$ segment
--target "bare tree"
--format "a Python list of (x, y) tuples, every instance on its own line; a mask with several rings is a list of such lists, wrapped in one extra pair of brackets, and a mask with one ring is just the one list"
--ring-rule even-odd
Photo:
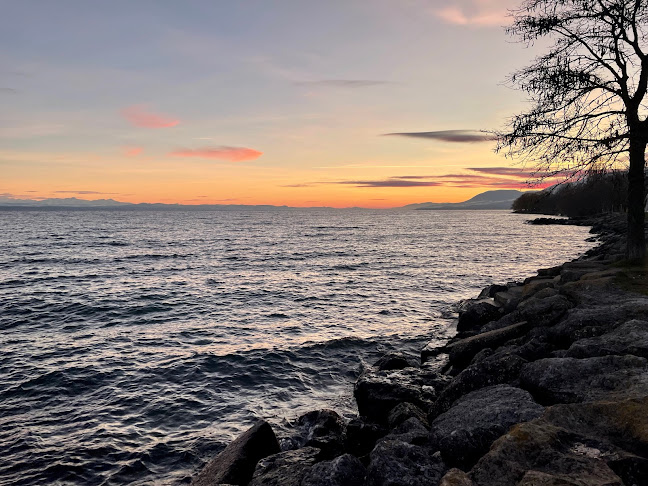
[(551, 44), (548, 53), (536, 58), (531, 65), (511, 75), (509, 80), (511, 84), (527, 93), (532, 105), (528, 112), (512, 117), (506, 132), (498, 133), (498, 150), (535, 168), (538, 178), (545, 178), (557, 174), (576, 177), (594, 168), (616, 167), (629, 162), (628, 179), (628, 220), (627, 257), (632, 259), (646, 257), (646, 244), (644, 230), (646, 196), (645, 179), (645, 154), (648, 143), (648, 0), (524, 0), (521, 6), (513, 12), (513, 23), (506, 31), (527, 45), (546, 38)]

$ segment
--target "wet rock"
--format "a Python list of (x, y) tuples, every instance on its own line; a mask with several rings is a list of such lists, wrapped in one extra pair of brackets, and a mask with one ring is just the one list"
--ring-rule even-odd
[(279, 452), (280, 448), (276, 437), (270, 425), (264, 421), (259, 421), (227, 446), (224, 450), (208, 463), (192, 481), (192, 486), (204, 486), (221, 483), (245, 484), (250, 481), (258, 461), (266, 457)]
[(383, 355), (374, 365), (374, 367), (381, 371), (400, 370), (409, 367), (417, 367), (418, 363), (415, 362), (402, 353), (394, 352)]
[(431, 424), (430, 439), (432, 444), (438, 448), (447, 464), (465, 469), (471, 467), (483, 454), (487, 452), (493, 441), (505, 433), (512, 426), (518, 423), (532, 420), (543, 414), (544, 408), (535, 402), (529, 393), (523, 390), (506, 385), (496, 385), (470, 393), (461, 398), (446, 412), (437, 417)]
[(525, 364), (520, 375), (521, 386), (529, 391), (542, 404), (570, 403), (596, 400), (611, 396), (626, 397), (648, 395), (648, 360), (634, 356), (606, 356), (585, 359), (565, 358), (548, 358)]
[(456, 376), (452, 381), (441, 393), (430, 409), (428, 416), (430, 423), (439, 415), (447, 411), (457, 399), (473, 391), (489, 386), (500, 384), (515, 384), (522, 368), (526, 361), (518, 356), (514, 355), (503, 355), (505, 356), (490, 357), (471, 365)]
[(422, 421), (415, 417), (411, 417), (390, 431), (390, 432), (383, 440), (396, 440), (417, 445), (424, 445), (428, 443), (429, 429), (424, 425)]
[(301, 482), (301, 486), (363, 486), (366, 470), (360, 460), (348, 453), (330, 461), (325, 461), (315, 464), (306, 474)]
[(573, 343), (567, 352), (568, 357), (582, 358), (611, 355), (624, 355), (628, 354), (648, 358), (648, 321), (632, 320), (605, 334), (595, 337), (583, 339)]
[(298, 447), (310, 446), (319, 448), (322, 452), (322, 457), (327, 458), (332, 458), (344, 452), (344, 444), (345, 422), (335, 411), (325, 409), (306, 413), (299, 418), (297, 423), (302, 432), (296, 439)]
[(457, 333), (463, 333), (477, 330), (489, 322), (498, 319), (501, 315), (499, 308), (487, 301), (481, 301), (469, 306), (464, 312), (460, 312), (457, 327)]
[(562, 269), (562, 265), (558, 266), (543, 269), (539, 269), (537, 272), (539, 277), (554, 277), (560, 275), (560, 273)]
[(410, 403), (404, 402), (396, 406), (389, 412), (388, 419), (388, 424), (390, 429), (397, 427), (408, 419), (413, 417), (418, 419), (426, 426), (428, 426), (427, 415), (422, 409)]
[(370, 455), (370, 463), (367, 469), (366, 486), (426, 486), (438, 484), (445, 471), (446, 467), (439, 454), (433, 454), (430, 449), (396, 440), (387, 440), (378, 443)]
[(508, 290), (508, 287), (504, 285), (492, 284), (483, 289), (479, 294), (478, 299), (482, 299), (493, 298), (496, 293), (501, 292)]
[(539, 299), (544, 299), (550, 297), (552, 297), (559, 294), (558, 290), (554, 288), (545, 288), (532, 295), (534, 298)]
[(504, 312), (510, 312), (516, 308), (521, 301), (522, 297), (522, 287), (512, 287), (507, 290), (508, 291), (496, 293), (494, 297), (495, 303), (503, 308)]
[(606, 463), (594, 451), (582, 448), (581, 438), (565, 430), (538, 419), (534, 421), (517, 425), (493, 444), (489, 452), (481, 458), (471, 471), (470, 475), (476, 486), (545, 485), (612, 486), (622, 486), (623, 482)]
[(381, 425), (366, 421), (360, 417), (351, 420), (347, 425), (346, 430), (345, 449), (350, 453), (358, 457), (366, 456), (374, 447), (377, 441), (388, 433), (388, 429)]
[(397, 405), (402, 402), (408, 402), (426, 409), (436, 397), (439, 389), (443, 389), (450, 379), (443, 375), (415, 368), (407, 368), (402, 370), (388, 371), (379, 371), (371, 368), (364, 371), (357, 380), (354, 389), (354, 394), (360, 415), (368, 417), (371, 421), (386, 423), (389, 412)]
[(461, 366), (467, 365), (480, 350), (487, 348), (495, 348), (505, 343), (510, 340), (523, 335), (529, 330), (529, 326), (527, 322), (522, 322), (507, 327), (479, 334), (456, 342), (448, 346), (449, 354), (449, 361), (452, 365)]
[(320, 453), (319, 449), (312, 447), (306, 447), (300, 449), (278, 453), (267, 457), (259, 461), (254, 471), (253, 477), (248, 486), (300, 486), (302, 480), (315, 464)]
[(456, 468), (452, 468), (444, 475), (439, 484), (439, 486), (474, 486), (473, 482), (468, 475), (468, 474), (461, 470)]

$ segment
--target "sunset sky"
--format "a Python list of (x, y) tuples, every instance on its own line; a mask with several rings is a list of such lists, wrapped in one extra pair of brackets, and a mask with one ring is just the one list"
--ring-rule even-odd
[(524, 96), (502, 85), (508, 73), (527, 64), (538, 52), (513, 42), (505, 35), (506, 9), (517, 6), (518, 0), (345, 0), (310, 1), (138, 0), (95, 2), (84, 0), (0, 1), (0, 198), (71, 197), (141, 202), (389, 207), (424, 201), (462, 201), (484, 190), (518, 188), (527, 177), (521, 169), (493, 152), (494, 142), (478, 130), (501, 129), (507, 118), (524, 107)]

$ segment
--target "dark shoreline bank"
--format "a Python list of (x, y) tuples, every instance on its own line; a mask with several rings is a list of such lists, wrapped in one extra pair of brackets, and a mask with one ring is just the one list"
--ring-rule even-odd
[(300, 417), (294, 436), (283, 440), (281, 448), (269, 425), (262, 421), (229, 445), (196, 476), (192, 484), (311, 485), (471, 485), (648, 484), (648, 321), (648, 297), (634, 292), (644, 275), (635, 269), (622, 266), (625, 222), (616, 215), (571, 222), (591, 227), (601, 243), (576, 260), (539, 272), (521, 283), (486, 287), (479, 297), (459, 304), (458, 335), (447, 344), (432, 343), (423, 350), (420, 365), (399, 354), (387, 355), (362, 373), (353, 389), (360, 415), (348, 423), (331, 410), (312, 411)]

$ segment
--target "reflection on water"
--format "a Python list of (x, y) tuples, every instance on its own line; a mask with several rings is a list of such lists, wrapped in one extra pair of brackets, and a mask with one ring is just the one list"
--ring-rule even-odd
[(538, 267), (557, 264), (589, 248), (586, 228), (523, 225), (525, 217), (504, 212), (321, 210), (271, 210), (230, 212), (22, 211), (0, 212), (3, 252), (0, 256), (0, 444), (0, 484), (36, 484), (58, 480), (77, 484), (174, 483), (187, 475), (256, 417), (270, 418), (279, 429), (300, 412), (325, 405), (352, 413), (351, 385), (362, 359), (371, 360), (386, 350), (403, 348), (415, 354), (426, 339), (447, 335), (450, 304), (475, 294), (485, 284), (529, 276)]

